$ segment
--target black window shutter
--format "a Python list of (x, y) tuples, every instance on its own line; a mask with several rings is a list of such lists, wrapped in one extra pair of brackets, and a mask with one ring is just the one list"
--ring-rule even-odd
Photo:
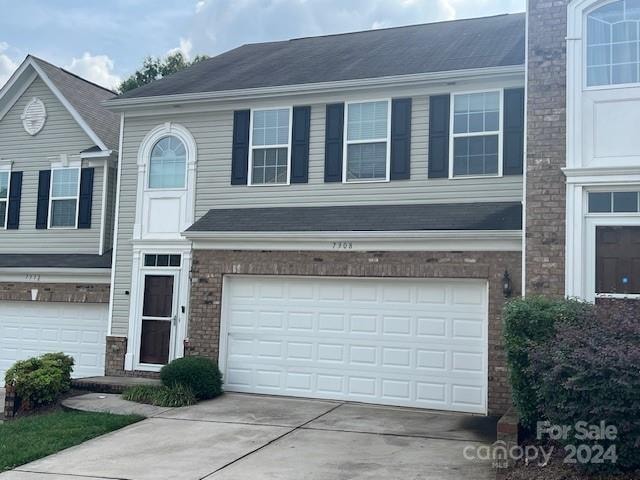
[(293, 108), (292, 142), (291, 163), (291, 183), (308, 183), (309, 153), (311, 107), (307, 106), (302, 106)]
[(91, 228), (92, 201), (93, 197), (94, 173), (94, 168), (81, 168), (80, 189), (79, 197), (78, 220), (78, 229), (87, 229)]
[(504, 90), (504, 127), (503, 150), (503, 175), (521, 175), (523, 171), (524, 143), (525, 107), (525, 99), (524, 88)]
[(325, 154), (325, 182), (342, 182), (343, 158), (344, 115), (344, 103), (332, 104), (326, 106)]
[(250, 110), (234, 111), (233, 136), (232, 162), (231, 185), (246, 185), (248, 180), (249, 146)]
[(36, 216), (36, 229), (48, 229), (48, 221), (49, 199), (50, 190), (51, 170), (44, 170), (39, 172), (38, 194), (38, 198)]
[(392, 104), (391, 131), (391, 163), (390, 180), (401, 180), (410, 179), (410, 162), (412, 102), (410, 98), (405, 99), (393, 99)]
[(429, 142), (428, 178), (448, 178), (449, 174), (449, 146), (450, 124), (450, 95), (430, 96), (429, 129)]
[(23, 172), (11, 172), (9, 196), (8, 201), (7, 229), (12, 229), (14, 230), (19, 228), (19, 223), (21, 199), (22, 182)]

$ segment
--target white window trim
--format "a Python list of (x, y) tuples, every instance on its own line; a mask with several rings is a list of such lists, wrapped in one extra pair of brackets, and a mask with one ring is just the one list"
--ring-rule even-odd
[[(53, 167), (51, 170), (49, 203), (48, 210), (48, 228), (58, 230), (69, 230), (78, 228), (79, 206), (81, 176), (82, 170), (80, 166), (69, 166), (67, 167)], [(54, 172), (60, 170), (69, 170), (74, 169), (78, 170), (78, 174), (76, 196), (58, 197), (53, 197), (53, 190)], [(75, 222), (74, 226), (52, 226), (52, 205), (54, 201), (61, 200), (71, 200), (76, 199)]]
[[(381, 98), (379, 99), (368, 99), (345, 102), (345, 106), (343, 132), (343, 146), (342, 184), (375, 183), (383, 183), (390, 182), (391, 154), (391, 132), (392, 110), (392, 98)], [(383, 102), (387, 102), (387, 134), (386, 138), (382, 138), (362, 140), (348, 140), (348, 127), (349, 105), (382, 102)], [(386, 142), (386, 174), (385, 178), (375, 179), (366, 179), (348, 180), (347, 176), (348, 166), (348, 145), (379, 143)]]
[(11, 165), (5, 166), (7, 167), (0, 166), (0, 173), (5, 172), (8, 174), (7, 187), (7, 196), (5, 200), (0, 199), (0, 201), (5, 201), (5, 218), (4, 225), (0, 226), (0, 230), (1, 229), (7, 230), (8, 220), (8, 211), (10, 195), (11, 181), (11, 175), (12, 171), (11, 169)]
[[(503, 177), (503, 156), (504, 118), (504, 88), (468, 91), (453, 92), (450, 96), (449, 155), (449, 179), (459, 180), (485, 178), (499, 178)], [(499, 93), (499, 131), (489, 131), (458, 134), (454, 133), (455, 110), (455, 98), (459, 96), (483, 93), (492, 93), (495, 92)], [(465, 138), (491, 136), (498, 135), (498, 173), (487, 175), (470, 175), (454, 176), (454, 146), (456, 138)]]
[[(159, 136), (150, 147), (148, 158), (148, 166), (144, 182), (144, 190), (147, 191), (157, 192), (168, 191), (185, 191), (188, 187), (188, 182), (189, 154), (188, 147), (182, 137), (168, 132), (167, 134)], [(184, 183), (183, 187), (150, 187), (151, 161), (151, 156), (156, 145), (163, 139), (169, 137), (174, 137), (181, 141), (185, 149), (185, 160)]]
[[(588, 61), (588, 16), (600, 8), (615, 2), (619, 0), (609, 0), (611, 1), (593, 2), (595, 4), (583, 11), (582, 25), (582, 29), (584, 40), (582, 43), (582, 67), (583, 83), (582, 87), (584, 91), (593, 91), (614, 89), (634, 87), (640, 87), (640, 75), (638, 82), (626, 83), (613, 83), (601, 85), (588, 86), (588, 72), (589, 68)], [(612, 69), (613, 64), (612, 63), (608, 66)], [(572, 38), (570, 34), (568, 38)], [(609, 45), (613, 43), (612, 41)]]
[[(247, 177), (247, 185), (259, 187), (280, 186), (286, 186), (290, 185), (291, 175), (292, 141), (293, 119), (293, 106), (282, 106), (280, 107), (274, 107), (251, 109), (249, 131), (249, 157)], [(274, 110), (289, 110), (288, 143), (284, 144), (255, 146), (253, 144), (253, 136), (254, 114), (259, 111), (271, 111)], [(252, 178), (253, 166), (253, 159), (254, 149), (277, 149), (280, 148), (287, 148), (287, 177), (286, 182), (268, 183), (254, 183)]]

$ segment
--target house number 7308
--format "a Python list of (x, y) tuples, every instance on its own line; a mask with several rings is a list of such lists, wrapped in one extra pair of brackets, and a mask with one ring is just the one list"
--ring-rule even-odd
[(334, 251), (335, 250), (349, 250), (353, 249), (353, 243), (349, 241), (335, 241), (333, 242), (332, 242)]

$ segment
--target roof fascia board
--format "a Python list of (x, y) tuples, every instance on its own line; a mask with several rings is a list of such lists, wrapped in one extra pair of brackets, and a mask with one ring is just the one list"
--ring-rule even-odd
[(182, 234), (191, 240), (193, 248), (199, 250), (213, 249), (226, 250), (268, 250), (285, 251), (292, 250), (315, 251), (336, 251), (346, 249), (350, 251), (486, 251), (522, 251), (522, 230), (506, 230), (504, 231), (440, 231), (418, 232), (266, 232), (186, 232)]
[[(3, 120), (6, 115), (38, 77), (38, 74), (34, 71), (24, 80), (22, 86), (17, 90), (15, 94), (0, 111), (0, 121)], [(0, 102), (4, 95), (8, 91), (7, 89), (4, 93), (0, 94)]]
[(90, 138), (100, 149), (104, 151), (109, 150), (104, 143), (98, 136), (89, 126), (80, 115), (77, 111), (60, 91), (46, 74), (33, 59), (29, 58), (27, 61), (29, 62), (40, 76), (47, 86), (69, 112), (75, 120)]
[(203, 92), (186, 94), (164, 95), (137, 98), (113, 99), (105, 101), (101, 104), (112, 111), (122, 111), (142, 107), (147, 107), (207, 101), (212, 102), (244, 100), (255, 98), (262, 98), (292, 95), (301, 95), (313, 93), (330, 93), (347, 89), (373, 87), (377, 88), (388, 87), (408, 86), (438, 82), (454, 82), (462, 80), (480, 80), (489, 77), (497, 77), (525, 73), (525, 65), (510, 66), (415, 74), (317, 83), (220, 91), (216, 92)]

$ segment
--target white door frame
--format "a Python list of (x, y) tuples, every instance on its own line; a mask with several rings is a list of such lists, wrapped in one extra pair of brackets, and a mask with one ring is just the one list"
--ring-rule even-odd
[[(125, 370), (159, 371), (163, 365), (144, 364), (139, 362), (139, 356), (142, 325), (142, 314), (144, 295), (144, 280), (146, 275), (175, 275), (174, 284), (174, 314), (176, 319), (173, 327), (169, 361), (184, 356), (184, 341), (187, 336), (188, 326), (189, 298), (190, 287), (189, 276), (192, 254), (189, 247), (178, 249), (173, 245), (163, 248), (155, 244), (152, 248), (134, 247), (129, 315), (129, 328), (127, 346), (127, 352), (125, 358)], [(144, 267), (144, 254), (158, 254), (181, 255), (181, 267)]]

